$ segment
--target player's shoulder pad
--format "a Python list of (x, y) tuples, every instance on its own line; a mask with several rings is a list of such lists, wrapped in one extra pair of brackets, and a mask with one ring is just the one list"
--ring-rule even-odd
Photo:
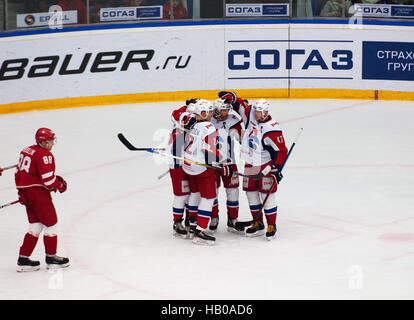
[(264, 131), (268, 131), (266, 132), (273, 131), (282, 131), (282, 129), (279, 123), (276, 121), (272, 119), (271, 120), (266, 122), (262, 124), (263, 126)]
[(212, 133), (212, 132), (216, 131), (216, 127), (215, 126), (212, 122), (207, 121), (203, 121), (205, 122), (202, 122), (202, 128), (208, 132), (208, 134)]

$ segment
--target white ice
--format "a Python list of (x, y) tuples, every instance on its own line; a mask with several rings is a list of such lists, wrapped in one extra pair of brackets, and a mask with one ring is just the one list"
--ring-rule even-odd
[[(43, 126), (52, 128), (58, 136), (58, 143), (53, 150), (57, 164), (57, 172), (68, 181), (67, 193), (53, 195), (59, 218), (58, 254), (71, 258), (71, 267), (53, 272), (45, 270), (43, 241), (41, 237), (31, 258), (41, 260), (41, 271), (29, 273), (16, 273), (16, 264), (19, 248), (27, 228), (25, 208), (18, 204), (0, 210), (0, 299), (414, 299), (414, 127), (414, 102), (315, 100), (272, 100), (272, 113), (281, 124), (289, 148), (299, 128), (303, 127), (304, 131), (287, 164), (278, 193), (277, 238), (270, 242), (261, 237), (252, 239), (228, 233), (225, 228), (226, 216), (224, 192), (220, 192), (220, 223), (215, 247), (204, 247), (172, 236), (172, 193), (169, 176), (156, 178), (168, 169), (149, 153), (128, 151), (117, 139), (117, 133), (121, 132), (138, 146), (157, 146), (170, 126), (170, 112), (182, 104), (175, 102), (66, 109), (0, 115), (0, 167), (16, 163), (20, 149), (33, 143), (35, 130)], [(17, 199), (12, 170), (7, 170), (0, 178), (0, 205)], [(241, 190), (240, 220), (249, 220), (250, 216), (245, 195)]]

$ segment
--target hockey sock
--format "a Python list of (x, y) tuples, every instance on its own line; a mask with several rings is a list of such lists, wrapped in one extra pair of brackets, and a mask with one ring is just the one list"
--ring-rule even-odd
[(228, 217), (231, 219), (236, 219), (238, 218), (239, 206), (239, 189), (237, 188), (228, 188), (227, 190), (226, 188), (227, 200), (227, 209)]
[[(264, 207), (264, 213), (268, 225), (272, 225), (276, 224), (277, 210), (276, 193), (271, 193), (269, 196), (267, 201)], [(265, 196), (264, 192), (263, 194), (262, 192), (262, 196)]]
[(50, 236), (46, 235), (43, 236), (45, 237), (43, 237), (46, 255), (55, 255), (57, 251), (57, 235)]
[(272, 225), (276, 224), (277, 211), (277, 207), (275, 207), (271, 209), (264, 209), (264, 212), (266, 219), (268, 225)]
[(200, 195), (200, 193), (196, 192), (198, 193), (191, 193), (187, 201), (188, 215), (189, 218), (194, 217), (194, 218), (197, 216), (198, 208), (199, 203), (201, 198)]
[(214, 199), (201, 198), (200, 203), (198, 208), (197, 219), (197, 225), (202, 229), (206, 229), (209, 223), (211, 215)]
[[(256, 219), (256, 217), (260, 211), (262, 205), (258, 191), (249, 191), (247, 192), (246, 193), (246, 197), (247, 196), (250, 209), (253, 219)], [(262, 221), (263, 218), (262, 214), (259, 220), (260, 221)]]
[(38, 239), (38, 237), (36, 237), (29, 233), (26, 233), (24, 238), (22, 246), (20, 248), (19, 255), (21, 256), (30, 257), (37, 243)]
[(184, 210), (183, 208), (177, 208), (173, 207), (173, 221), (175, 222), (183, 218)]
[(179, 220), (183, 218), (184, 211), (186, 202), (188, 197), (188, 195), (183, 195), (185, 196), (174, 196), (173, 207), (173, 220), (174, 222)]
[(211, 218), (217, 218), (218, 216), (219, 211), (218, 206), (218, 200), (217, 197), (214, 201), (212, 209)]

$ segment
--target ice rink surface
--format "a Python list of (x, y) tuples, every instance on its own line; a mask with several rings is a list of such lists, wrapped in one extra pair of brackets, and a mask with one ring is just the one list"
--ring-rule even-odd
[[(0, 115), (0, 166), (4, 167), (16, 163), (21, 149), (34, 143), (34, 133), (40, 127), (50, 127), (58, 135), (58, 143), (53, 150), (57, 165), (56, 172), (68, 181), (67, 193), (53, 195), (59, 218), (58, 254), (71, 258), (71, 266), (65, 270), (49, 271), (45, 270), (43, 241), (41, 237), (31, 258), (41, 260), (41, 271), (20, 274), (15, 271), (18, 251), (28, 226), (24, 207), (19, 204), (0, 210), (0, 299), (414, 299), (414, 106), (414, 102), (318, 100), (271, 100), (273, 117), (280, 121), (289, 148), (299, 128), (303, 127), (304, 131), (287, 164), (278, 192), (277, 238), (269, 243), (264, 237), (250, 238), (227, 233), (224, 189), (220, 194), (220, 223), (214, 247), (204, 247), (172, 236), (172, 192), (168, 175), (158, 181), (157, 176), (167, 171), (167, 166), (147, 152), (130, 152), (116, 138), (120, 131), (137, 146), (157, 146), (163, 143), (170, 128), (170, 112), (182, 103), (154, 103), (68, 109)], [(13, 170), (7, 170), (0, 178), (0, 205), (17, 199)], [(239, 220), (251, 220), (246, 197), (241, 191)]]

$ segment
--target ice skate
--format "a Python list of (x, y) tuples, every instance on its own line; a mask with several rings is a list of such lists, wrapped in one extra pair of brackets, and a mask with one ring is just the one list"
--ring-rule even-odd
[(195, 230), (197, 226), (197, 222), (195, 217), (190, 217), (189, 220), (189, 224), (188, 229), (186, 228), (188, 233), (188, 237), (189, 239), (193, 239), (194, 238)]
[(175, 221), (173, 225), (173, 234), (174, 236), (179, 238), (186, 239), (188, 238), (188, 233), (184, 226), (182, 224), (183, 219), (178, 219), (180, 220)]
[(48, 269), (52, 269), (65, 268), (69, 266), (70, 265), (69, 260), (69, 259), (65, 257), (61, 257), (56, 255), (47, 255), (45, 260), (47, 268)]
[(211, 233), (214, 233), (217, 229), (219, 222), (219, 217), (213, 217), (215, 218), (211, 218), (209, 226), (209, 231), (210, 229)]
[(237, 234), (243, 235), (245, 234), (244, 227), (237, 226), (237, 219), (234, 219), (228, 218), (227, 227), (227, 231), (230, 232)]
[(204, 230), (195, 229), (195, 233), (194, 235), (193, 242), (194, 244), (203, 245), (210, 245), (210, 246), (215, 244), (215, 237), (210, 236), (203, 231)]
[(263, 222), (259, 221), (256, 221), (253, 225), (253, 226), (247, 229), (246, 232), (246, 236), (249, 237), (254, 237), (262, 235), (265, 233), (264, 226)]
[(40, 269), (40, 263), (41, 262), (32, 260), (27, 257), (19, 256), (17, 263), (17, 272), (25, 272), (36, 271)]
[(267, 240), (271, 241), (272, 240), (276, 238), (276, 232), (277, 230), (276, 225), (268, 225), (267, 232), (266, 231), (266, 236)]

